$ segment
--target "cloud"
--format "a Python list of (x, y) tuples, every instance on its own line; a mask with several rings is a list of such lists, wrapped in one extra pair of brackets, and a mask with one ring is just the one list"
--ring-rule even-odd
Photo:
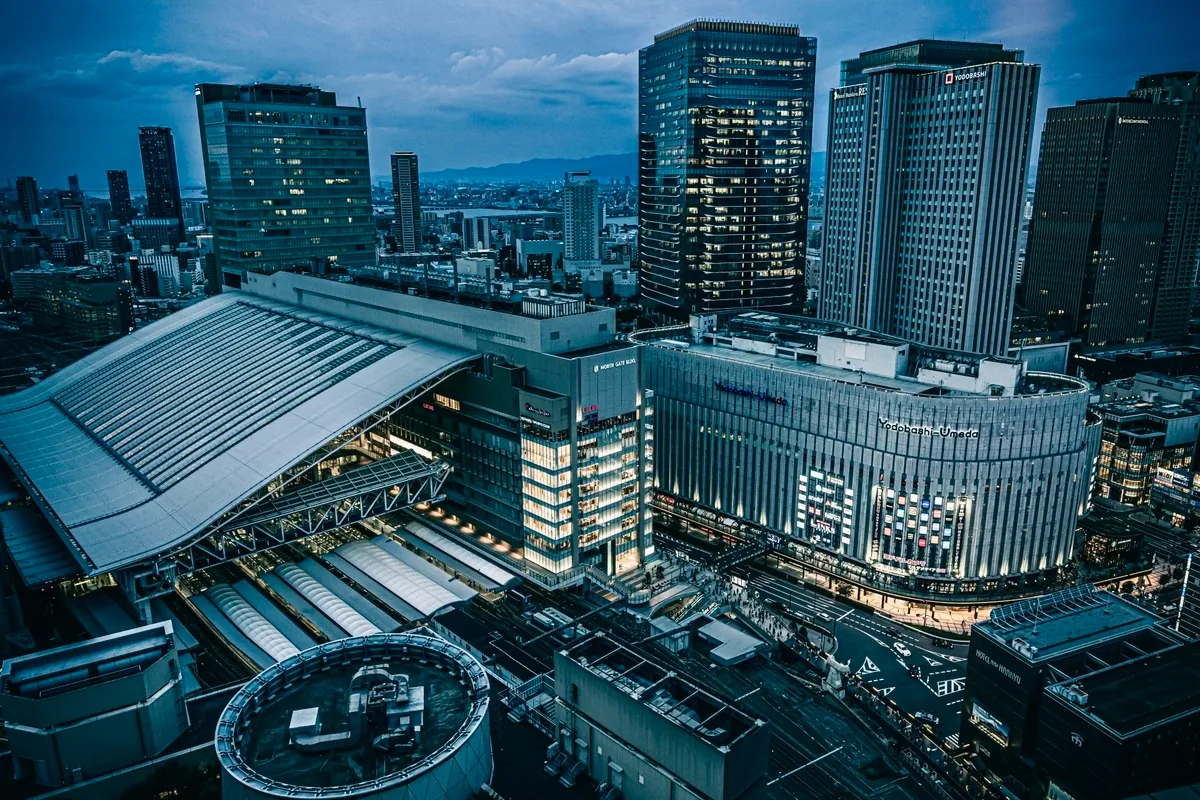
[(244, 67), (199, 59), (182, 53), (148, 53), (140, 49), (131, 51), (114, 50), (102, 56), (81, 58), (73, 64), (47, 70), (28, 64), (18, 64), (0, 68), (0, 74), (8, 83), (9, 91), (35, 93), (45, 96), (63, 95), (73, 97), (122, 97), (132, 101), (161, 97), (163, 91), (190, 90), (192, 83), (214, 80), (245, 80), (251, 73)]
[(505, 54), (501, 48), (494, 47), (486, 49), (479, 49), (468, 52), (458, 51), (452, 54), (450, 60), (452, 74), (467, 74), (486, 71), (503, 62)]

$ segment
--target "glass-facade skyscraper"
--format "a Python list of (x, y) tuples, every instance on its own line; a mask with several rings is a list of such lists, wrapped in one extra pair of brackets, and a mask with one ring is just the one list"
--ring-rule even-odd
[(1191, 299), (1200, 265), (1200, 72), (1193, 71), (1150, 75), (1140, 78), (1130, 96), (1177, 108), (1180, 114), (1180, 136), (1174, 155), (1175, 162), (1166, 223), (1160, 253), (1151, 323), (1151, 338), (1168, 341), (1186, 339), (1188, 335)]
[(265, 84), (241, 85), (199, 84), (196, 93), (214, 250), (224, 285), (237, 288), (246, 272), (268, 273), (282, 270), (324, 272), (328, 267), (352, 268), (375, 264), (375, 230), (372, 214), (365, 111), (362, 107), (338, 106), (335, 94), (312, 86)]
[(182, 241), (184, 230), (181, 195), (172, 129), (168, 127), (147, 126), (139, 128), (139, 139), (143, 168), (147, 205), (147, 217), (177, 220), (180, 240)]
[(781, 310), (798, 309), (803, 303), (816, 39), (802, 36), (796, 26), (696, 20), (661, 34), (639, 54), (639, 249), (641, 294), (649, 307), (675, 316), (740, 308)]
[(401, 252), (410, 253), (418, 252), (421, 247), (422, 232), (419, 181), (418, 156), (413, 152), (393, 152), (391, 158), (395, 223), (395, 236), (398, 248)]
[[(1144, 342), (1151, 338), (1157, 271), (1164, 239), (1180, 124), (1180, 109), (1174, 105), (1122, 98), (1080, 101), (1069, 107), (1050, 108), (1042, 136), (1037, 185), (1026, 256), (1023, 284), (1026, 308), (1092, 347)], [(1187, 302), (1184, 298), (1185, 330)]]
[(110, 202), (114, 218), (122, 225), (128, 225), (134, 217), (127, 173), (125, 170), (107, 170), (107, 177)]
[(1040, 68), (1022, 62), (1023, 54), (1000, 45), (922, 40), (867, 52), (844, 63), (842, 85), (831, 90), (827, 151), (826, 202), (819, 314), (824, 319), (902, 337), (921, 345), (1002, 356), (1008, 351), (1016, 276), (1017, 249)]

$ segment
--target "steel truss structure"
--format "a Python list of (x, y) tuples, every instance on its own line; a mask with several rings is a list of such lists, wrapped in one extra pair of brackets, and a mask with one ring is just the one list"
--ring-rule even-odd
[(331, 440), (211, 526), (209, 531), (184, 547), (163, 554), (153, 560), (114, 573), (118, 583), (145, 621), (150, 621), (148, 600), (173, 592), (177, 577), (426, 502), (443, 500), (442, 489), (451, 468), (444, 462), (429, 462), (409, 450), (315, 481), (339, 455), (367, 456), (371, 447), (364, 445), (367, 435), (388, 421), (396, 411), (456, 373), (471, 367), (468, 363), (416, 386), (404, 397)]

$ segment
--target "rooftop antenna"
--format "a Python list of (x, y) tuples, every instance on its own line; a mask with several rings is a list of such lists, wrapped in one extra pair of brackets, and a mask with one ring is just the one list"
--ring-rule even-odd
[(357, 96), (357, 103), (359, 108), (361, 109), (362, 107), (361, 96)]

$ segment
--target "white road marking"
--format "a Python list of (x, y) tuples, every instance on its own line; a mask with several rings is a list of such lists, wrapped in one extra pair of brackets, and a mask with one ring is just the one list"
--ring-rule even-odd
[(895, 687), (886, 687), (879, 690), (879, 694), (885, 697), (889, 695), (894, 691)]
[(922, 656), (928, 663), (930, 667), (942, 666), (944, 662), (939, 661), (928, 656)]
[(961, 677), (947, 680), (938, 681), (936, 693), (939, 697), (957, 693), (964, 691), (965, 685), (965, 678)]
[(882, 671), (870, 658), (864, 658), (863, 665), (860, 667), (859, 674), (864, 675)]

